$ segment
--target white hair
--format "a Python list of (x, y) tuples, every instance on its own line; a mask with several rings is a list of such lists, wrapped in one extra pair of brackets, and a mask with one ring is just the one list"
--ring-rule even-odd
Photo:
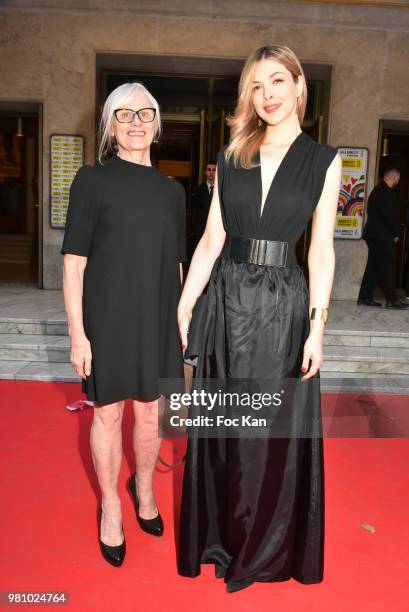
[(104, 160), (113, 155), (115, 151), (115, 140), (110, 133), (110, 129), (115, 110), (122, 107), (138, 93), (143, 93), (149, 100), (156, 111), (155, 121), (156, 125), (156, 130), (154, 138), (156, 139), (160, 136), (162, 129), (159, 106), (157, 101), (141, 82), (134, 82), (132, 83), (126, 83), (121, 85), (112, 91), (107, 98), (104, 105), (99, 127), (99, 138), (98, 161), (102, 164)]

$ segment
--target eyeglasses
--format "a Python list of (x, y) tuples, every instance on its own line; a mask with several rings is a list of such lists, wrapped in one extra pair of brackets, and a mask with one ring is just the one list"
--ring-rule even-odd
[(137, 114), (140, 121), (146, 123), (150, 123), (155, 119), (156, 113), (156, 108), (143, 108), (135, 111), (131, 109), (117, 109), (113, 112), (118, 122), (123, 123), (131, 123)]

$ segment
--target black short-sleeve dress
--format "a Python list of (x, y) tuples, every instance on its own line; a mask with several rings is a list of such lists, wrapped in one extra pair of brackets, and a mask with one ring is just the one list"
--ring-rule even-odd
[(91, 374), (82, 385), (88, 399), (103, 405), (129, 398), (151, 401), (159, 397), (158, 378), (183, 378), (182, 352), (177, 323), (177, 306), (181, 290), (179, 262), (186, 261), (185, 228), (185, 191), (181, 184), (160, 174), (155, 167), (133, 163), (115, 156), (103, 164), (82, 167), (77, 173), (72, 184), (62, 254), (73, 254), (87, 257), (83, 287), (83, 319), (85, 332), (91, 344), (92, 356)]

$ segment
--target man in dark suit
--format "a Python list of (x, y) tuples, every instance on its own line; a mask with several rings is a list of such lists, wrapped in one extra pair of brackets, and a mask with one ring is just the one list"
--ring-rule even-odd
[(405, 214), (406, 236), (405, 248), (406, 254), (406, 263), (405, 284), (405, 296), (403, 299), (403, 301), (409, 304), (409, 203), (408, 201), (406, 208)]
[(207, 163), (205, 172), (206, 182), (198, 186), (193, 196), (192, 207), (195, 226), (195, 243), (197, 244), (204, 232), (213, 192), (216, 168), (216, 162), (212, 160)]
[(381, 281), (386, 297), (386, 307), (400, 309), (409, 308), (409, 304), (405, 304), (398, 299), (395, 288), (395, 267), (396, 249), (395, 244), (399, 239), (399, 224), (398, 207), (395, 189), (400, 179), (400, 174), (397, 169), (393, 168), (384, 173), (383, 180), (375, 186), (368, 199), (368, 219), (362, 235), (368, 246), (368, 259), (359, 294), (358, 305), (381, 306), (379, 302), (374, 301), (372, 293), (375, 285)]

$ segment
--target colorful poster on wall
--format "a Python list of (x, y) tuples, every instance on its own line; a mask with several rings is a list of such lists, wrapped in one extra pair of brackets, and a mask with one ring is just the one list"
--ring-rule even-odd
[(50, 210), (50, 223), (52, 228), (65, 228), (66, 216), (69, 200), (69, 193), (72, 181), (77, 171), (83, 164), (83, 154), (84, 140), (82, 136), (64, 135), (52, 135), (50, 143), (50, 194), (51, 199)]
[(339, 196), (337, 216), (335, 230), (335, 237), (339, 238), (358, 239), (362, 237), (364, 214), (364, 207), (366, 191), (368, 158), (368, 149), (355, 147), (338, 147), (338, 151), (342, 159), (342, 172), (341, 187)]

